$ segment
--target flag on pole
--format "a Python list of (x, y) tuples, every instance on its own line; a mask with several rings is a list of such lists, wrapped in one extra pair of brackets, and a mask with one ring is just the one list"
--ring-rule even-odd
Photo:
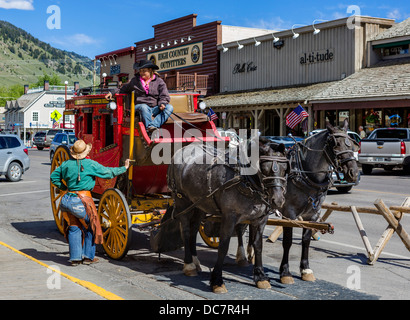
[(298, 125), (301, 121), (307, 117), (309, 117), (309, 114), (304, 110), (302, 106), (298, 105), (292, 112), (287, 115), (286, 120), (286, 125), (292, 129)]
[(212, 121), (216, 120), (217, 118), (218, 120), (218, 117), (216, 113), (210, 108), (208, 113), (207, 115), (210, 119)]

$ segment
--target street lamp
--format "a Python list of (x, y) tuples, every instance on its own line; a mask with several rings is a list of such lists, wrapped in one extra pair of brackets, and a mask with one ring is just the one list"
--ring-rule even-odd
[(67, 89), (68, 81), (63, 82), (65, 83), (65, 100), (67, 100)]

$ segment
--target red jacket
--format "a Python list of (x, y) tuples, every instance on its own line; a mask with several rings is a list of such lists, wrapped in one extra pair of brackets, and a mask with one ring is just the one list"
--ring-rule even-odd
[(151, 81), (149, 85), (149, 93), (147, 94), (142, 85), (140, 79), (140, 75), (137, 73), (129, 82), (123, 85), (120, 89), (116, 89), (113, 93), (124, 93), (128, 94), (135, 90), (135, 104), (146, 104), (151, 107), (158, 106), (162, 104), (169, 104), (170, 100), (169, 92), (165, 83), (160, 77), (156, 75), (154, 80)]

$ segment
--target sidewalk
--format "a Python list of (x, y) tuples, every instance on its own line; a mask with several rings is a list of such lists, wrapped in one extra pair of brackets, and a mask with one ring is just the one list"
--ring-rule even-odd
[(0, 300), (92, 300), (121, 299), (121, 298), (89, 282), (80, 280), (63, 273), (59, 270), (46, 265), (39, 261), (11, 247), (4, 243), (0, 242)]

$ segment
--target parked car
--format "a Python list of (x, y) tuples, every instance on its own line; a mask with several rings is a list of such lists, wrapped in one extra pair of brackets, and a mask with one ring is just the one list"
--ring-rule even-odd
[(46, 145), (46, 132), (44, 131), (39, 131), (41, 132), (37, 132), (33, 138), (33, 145), (37, 147), (38, 150), (43, 150)]
[(51, 129), (47, 131), (45, 145), (48, 147), (50, 147), (52, 142), (54, 138), (57, 133), (64, 133), (62, 132), (70, 133), (74, 133), (74, 130), (72, 129)]
[(263, 136), (260, 138), (264, 138), (270, 141), (278, 143), (283, 143), (285, 146), (286, 150), (293, 146), (295, 143), (296, 142), (292, 139), (294, 138), (297, 142), (305, 140), (304, 139), (304, 138), (293, 136), (293, 138), (288, 136)]
[(28, 150), (24, 144), (18, 136), (14, 135), (0, 134), (0, 175), (5, 175), (8, 180), (14, 182), (19, 181), (24, 173), (24, 172), (28, 170), (30, 166), (30, 160), (28, 154)]
[(243, 139), (239, 137), (235, 130), (233, 129), (224, 130), (223, 128), (218, 127), (216, 128), (221, 137), (229, 137), (230, 139), (229, 147), (238, 147), (239, 144), (243, 142)]
[(74, 134), (75, 133), (69, 133), (65, 132), (63, 133), (57, 133), (54, 137), (53, 141), (51, 142), (50, 149), (50, 160), (52, 161), (54, 154), (56, 150), (59, 146), (64, 145), (68, 147), (70, 147), (74, 144), (77, 139)]
[(361, 141), (361, 148), (359, 156), (359, 162), (361, 162), (363, 174), (367, 175), (371, 174), (373, 168), (376, 167), (384, 168), (386, 170), (393, 170), (395, 167), (402, 168), (406, 174), (410, 174), (410, 128), (378, 128), (371, 133), (368, 138)]
[(357, 181), (353, 183), (354, 182), (347, 182), (344, 178), (344, 177), (343, 173), (333, 171), (332, 176), (332, 187), (336, 188), (340, 193), (346, 193), (350, 191), (353, 187), (358, 185), (360, 181), (360, 171)]
[[(349, 136), (351, 138), (359, 144), (360, 144), (361, 140), (360, 136), (356, 132), (348, 130), (347, 133)], [(315, 129), (317, 130), (313, 130), (310, 134), (314, 134), (322, 131), (327, 129)], [(354, 156), (358, 161), (358, 152), (354, 152)]]

